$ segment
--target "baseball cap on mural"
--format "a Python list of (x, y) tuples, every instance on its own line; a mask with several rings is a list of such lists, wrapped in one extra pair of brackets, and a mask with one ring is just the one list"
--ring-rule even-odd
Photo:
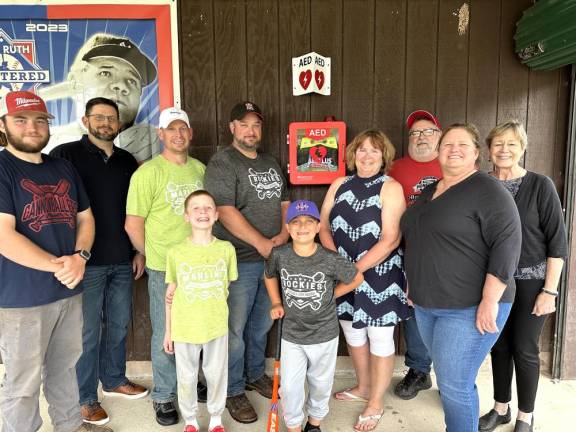
[(114, 57), (122, 59), (131, 64), (138, 72), (142, 81), (142, 86), (146, 86), (155, 80), (157, 73), (155, 65), (130, 39), (115, 35), (104, 33), (97, 33), (87, 40), (82, 48), (81, 59), (87, 61), (94, 58), (103, 57)]
[(295, 218), (299, 216), (309, 216), (314, 218), (320, 221), (320, 215), (317, 207), (315, 203), (307, 200), (298, 200), (291, 203), (287, 211), (286, 216), (286, 223), (288, 223)]
[(245, 101), (235, 105), (231, 111), (230, 120), (231, 122), (235, 120), (239, 120), (243, 119), (245, 115), (249, 113), (253, 113), (257, 115), (263, 121), (263, 115), (259, 107), (254, 103), (249, 101)]
[(46, 107), (44, 100), (32, 92), (24, 91), (14, 91), (6, 94), (0, 101), (0, 117), (6, 115), (14, 115), (20, 112), (36, 112), (45, 114), (48, 118), (52, 119), (55, 117), (49, 113)]
[(427, 120), (433, 123), (440, 129), (442, 129), (438, 120), (434, 115), (427, 111), (423, 110), (417, 110), (408, 115), (406, 121), (406, 125), (409, 130), (412, 127), (413, 123), (419, 120)]
[(167, 128), (173, 121), (180, 120), (186, 123), (189, 128), (190, 126), (189, 118), (186, 112), (180, 109), (175, 107), (170, 107), (172, 108), (167, 108), (162, 111), (160, 115), (159, 122), (159, 128)]

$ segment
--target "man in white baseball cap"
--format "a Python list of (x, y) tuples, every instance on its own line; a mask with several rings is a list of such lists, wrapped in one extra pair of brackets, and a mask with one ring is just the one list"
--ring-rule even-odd
[(164, 145), (162, 153), (140, 166), (131, 178), (127, 201), (125, 228), (135, 249), (146, 256), (146, 268), (148, 275), (148, 288), (150, 299), (150, 313), (152, 326), (151, 355), (154, 383), (154, 387), (151, 394), (157, 422), (161, 425), (166, 426), (178, 423), (178, 414), (175, 407), (177, 383), (174, 357), (165, 353), (163, 349), (163, 342), (165, 330), (166, 253), (169, 248), (177, 244), (190, 234), (190, 225), (184, 221), (184, 201), (191, 192), (203, 188), (205, 165), (188, 155), (193, 132), (186, 112), (174, 106), (161, 111), (159, 122), (158, 136)]

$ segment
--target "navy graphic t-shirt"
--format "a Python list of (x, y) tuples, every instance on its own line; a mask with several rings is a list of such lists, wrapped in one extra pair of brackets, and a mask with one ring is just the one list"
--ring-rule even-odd
[(291, 243), (282, 246), (273, 248), (271, 255), (266, 262), (265, 273), (267, 277), (277, 277), (279, 282), (285, 314), (283, 321), (283, 331), (282, 338), (296, 344), (307, 345), (323, 343), (338, 337), (339, 333), (339, 326), (334, 295), (334, 289), (338, 282), (351, 283), (358, 271), (354, 264), (343, 257), (318, 245), (315, 253), (307, 257), (301, 257), (295, 253)]
[[(42, 154), (43, 163), (36, 164), (21, 160), (7, 150), (0, 152), (0, 213), (13, 215), (16, 220), (16, 231), (31, 240), (34, 244), (58, 257), (71, 254), (75, 251), (76, 233), (76, 214), (89, 208), (89, 201), (80, 178), (72, 165), (67, 161)], [(46, 304), (81, 293), (81, 283), (72, 291), (59, 282), (51, 272), (44, 272), (20, 265), (0, 255), (0, 307), (8, 308), (36, 306)]]

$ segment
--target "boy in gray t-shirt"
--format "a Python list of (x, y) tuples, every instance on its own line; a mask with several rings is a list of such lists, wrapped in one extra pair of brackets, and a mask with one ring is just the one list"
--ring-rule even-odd
[(307, 377), (309, 390), (306, 406), (308, 420), (303, 432), (320, 432), (320, 422), (327, 414), (336, 362), (339, 332), (335, 299), (353, 290), (363, 282), (363, 276), (350, 261), (316, 243), (315, 238), (320, 226), (318, 209), (313, 202), (300, 200), (292, 203), (287, 210), (286, 225), (293, 242), (273, 249), (265, 268), (265, 281), (272, 305), (270, 313), (272, 320), (284, 317), (281, 347), (281, 395), (283, 403), (284, 420), (289, 432), (300, 432), (304, 417), (303, 408), (305, 400), (304, 384)]

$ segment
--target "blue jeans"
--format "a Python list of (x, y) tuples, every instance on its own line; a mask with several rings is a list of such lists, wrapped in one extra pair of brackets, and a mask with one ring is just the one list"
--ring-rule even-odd
[(271, 304), (263, 281), (264, 261), (238, 262), (238, 279), (230, 284), (228, 301), (229, 313), (229, 351), (228, 374), (228, 397), (244, 394), (246, 381), (253, 382), (264, 375), (265, 367), (265, 351), (267, 340), (267, 334), (273, 324), (269, 314)]
[(432, 360), (431, 359), (427, 349), (420, 335), (414, 310), (411, 307), (412, 317), (404, 322), (404, 334), (406, 345), (405, 364), (406, 366), (419, 372), (430, 373)]
[(417, 321), (420, 334), (431, 355), (434, 365), (444, 411), (446, 427), (448, 432), (478, 432), (479, 404), (478, 394), (475, 382), (481, 364), (498, 338), (511, 310), (511, 303), (500, 303), (496, 321), (499, 331), (495, 333), (480, 334), (475, 326), (477, 306), (460, 309), (442, 309), (415, 307)]
[(130, 320), (132, 300), (132, 267), (130, 263), (115, 265), (87, 266), (83, 281), (83, 317), (84, 321), (82, 334), (83, 352), (76, 365), (76, 371), (79, 389), (79, 401), (81, 405), (90, 403), (98, 400), (97, 388), (99, 379), (105, 390), (110, 390), (126, 383), (126, 351), (125, 347), (126, 337)]
[(151, 356), (154, 386), (151, 395), (153, 401), (161, 403), (175, 401), (177, 392), (177, 380), (174, 356), (166, 354), (163, 348), (163, 343), (165, 331), (165, 295), (167, 286), (165, 282), (165, 272), (146, 268), (148, 276), (148, 286), (150, 305), (150, 315), (152, 327), (151, 350)]

